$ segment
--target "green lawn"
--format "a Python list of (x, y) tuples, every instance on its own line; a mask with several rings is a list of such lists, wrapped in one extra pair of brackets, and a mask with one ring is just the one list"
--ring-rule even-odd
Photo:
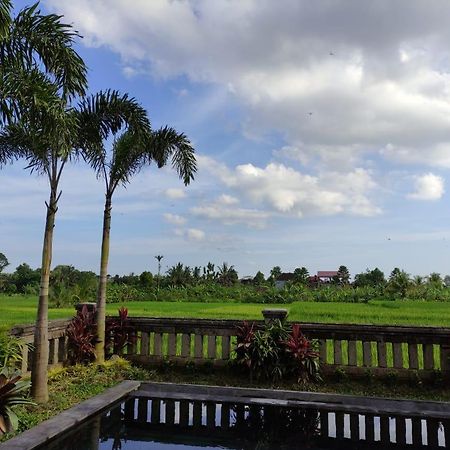
[[(290, 310), (289, 319), (308, 322), (383, 324), (402, 325), (435, 326), (445, 326), (450, 327), (450, 305), (446, 303), (410, 301), (376, 301), (365, 304), (335, 303), (319, 303), (297, 302), (284, 306)], [(130, 302), (124, 305), (129, 309), (129, 314), (133, 316), (164, 317), (221, 318), (254, 319), (261, 319), (261, 310), (268, 307), (279, 307), (284, 305), (269, 305), (236, 303), (162, 302)], [(35, 319), (37, 297), (15, 296), (0, 296), (0, 329), (4, 329), (20, 324), (32, 323)], [(50, 319), (71, 317), (74, 311), (72, 308), (50, 309), (49, 315)], [(109, 304), (107, 309), (109, 314), (114, 314), (121, 305), (117, 304)]]

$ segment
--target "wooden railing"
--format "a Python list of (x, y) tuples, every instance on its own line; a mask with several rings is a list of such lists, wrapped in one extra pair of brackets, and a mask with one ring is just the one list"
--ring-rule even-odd
[[(423, 377), (429, 377), (439, 370), (447, 379), (450, 375), (450, 328), (358, 325), (301, 323), (301, 328), (308, 338), (318, 340), (321, 364), (324, 372), (329, 373), (340, 369), (351, 375), (382, 375), (390, 373), (403, 377), (417, 373)], [(234, 320), (179, 319), (146, 318), (130, 318), (130, 323), (135, 331), (136, 341), (127, 348), (124, 355), (127, 359), (143, 364), (150, 364), (168, 360), (178, 363), (208, 363), (216, 365), (223, 365), (233, 358), (233, 350), (237, 336), (237, 328), (243, 322)], [(262, 327), (263, 321), (256, 321), (257, 326)]]
[[(308, 338), (318, 340), (321, 364), (324, 373), (331, 373), (340, 370), (354, 376), (369, 375), (385, 375), (391, 373), (401, 377), (408, 377), (417, 374), (424, 378), (434, 376), (437, 370), (445, 379), (450, 379), (450, 328), (330, 324), (301, 323), (301, 328)], [(167, 360), (177, 364), (212, 364), (218, 366), (227, 364), (235, 356), (233, 351), (237, 338), (237, 327), (243, 323), (237, 320), (180, 319), (164, 318), (132, 318), (128, 319), (136, 339), (125, 350), (123, 356), (131, 361), (146, 365), (157, 364)], [(63, 364), (66, 360), (67, 346), (65, 331), (68, 323), (67, 319), (49, 322), (49, 367)], [(34, 326), (18, 326), (10, 332), (28, 343), (33, 343)], [(22, 366), (22, 372), (27, 373), (31, 367), (32, 350), (25, 348)], [(264, 321), (255, 321), (257, 327), (262, 327)]]
[[(69, 320), (54, 320), (49, 322), (48, 333), (49, 357), (49, 368), (60, 366), (67, 360), (67, 345), (66, 330)], [(33, 345), (35, 325), (25, 325), (23, 326), (17, 326), (10, 331), (10, 334), (23, 340), (26, 345), (23, 349), (21, 368), (22, 374), (26, 374), (30, 373), (33, 354)]]

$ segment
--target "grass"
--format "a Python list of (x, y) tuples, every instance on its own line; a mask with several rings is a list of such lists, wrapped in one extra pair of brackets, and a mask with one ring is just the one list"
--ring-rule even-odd
[[(372, 324), (428, 326), (441, 326), (450, 327), (450, 310), (449, 303), (396, 300), (398, 301), (371, 301), (367, 304), (295, 302), (287, 305), (270, 305), (239, 303), (163, 302), (148, 301), (144, 302), (129, 302), (123, 305), (127, 307), (131, 316), (163, 317), (261, 319), (261, 310), (268, 307), (285, 307), (289, 309), (289, 319), (295, 321), (329, 323), (349, 323)], [(21, 324), (33, 323), (36, 315), (37, 297), (23, 296), (0, 296), (0, 331)], [(74, 308), (49, 309), (49, 319), (68, 318), (74, 315)], [(107, 310), (108, 314), (115, 314), (121, 304), (107, 304)]]

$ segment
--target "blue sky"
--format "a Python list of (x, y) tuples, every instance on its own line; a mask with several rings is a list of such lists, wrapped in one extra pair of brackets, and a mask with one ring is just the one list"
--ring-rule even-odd
[[(450, 217), (445, 184), (450, 163), (450, 35), (446, 21), (450, 8), (447, 2), (399, 1), (343, 1), (196, 0), (187, 1), (45, 0), (41, 6), (47, 11), (60, 13), (85, 36), (77, 48), (89, 66), (90, 91), (112, 88), (133, 94), (147, 109), (154, 128), (169, 124), (188, 135), (198, 152), (199, 171), (195, 181), (186, 189), (172, 170), (150, 168), (135, 178), (128, 188), (117, 193), (113, 211), (110, 274), (156, 270), (155, 254), (164, 254), (163, 268), (181, 261), (191, 266), (227, 262), (234, 265), (242, 276), (255, 274), (258, 269), (266, 273), (276, 264), (286, 271), (305, 265), (312, 273), (346, 264), (353, 274), (377, 266), (388, 272), (397, 265), (414, 274), (449, 273)], [(97, 271), (99, 257), (103, 200), (102, 186), (90, 169), (79, 164), (66, 170), (54, 241), (54, 264), (66, 264)], [(46, 181), (26, 173), (20, 163), (2, 169), (0, 249), (10, 259), (11, 269), (24, 261), (39, 267), (47, 191)]]

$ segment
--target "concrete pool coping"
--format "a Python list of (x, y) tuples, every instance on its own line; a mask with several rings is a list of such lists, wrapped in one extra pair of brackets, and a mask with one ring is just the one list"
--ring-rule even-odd
[(380, 416), (391, 415), (424, 418), (450, 419), (450, 402), (439, 402), (404, 400), (309, 392), (267, 389), (261, 389), (184, 384), (131, 381), (125, 381), (100, 394), (77, 405), (1, 444), (0, 450), (34, 450), (58, 437), (64, 432), (68, 431), (81, 424), (129, 396), (133, 398), (154, 398), (193, 401), (236, 403), (243, 403), (251, 405), (268, 405), (292, 407), (302, 407), (310, 409), (318, 409), (326, 411), (340, 411), (344, 413), (367, 413)]
[(53, 417), (5, 442), (0, 445), (0, 450), (33, 450), (59, 436), (62, 432), (67, 431), (80, 424), (88, 420), (93, 416), (104, 411), (111, 405), (119, 401), (127, 396), (142, 384), (138, 381), (125, 381), (117, 385), (96, 396), (84, 401), (77, 405)]
[(255, 404), (294, 407), (314, 408), (323, 410), (336, 411), (347, 413), (368, 413), (378, 415), (395, 415), (428, 418), (450, 419), (450, 402), (426, 401), (420, 400), (393, 399), (378, 397), (366, 397), (340, 394), (270, 389), (211, 386), (206, 385), (142, 382), (140, 387), (131, 395), (135, 397), (150, 397), (169, 398), (177, 400), (191, 400), (219, 402)]

